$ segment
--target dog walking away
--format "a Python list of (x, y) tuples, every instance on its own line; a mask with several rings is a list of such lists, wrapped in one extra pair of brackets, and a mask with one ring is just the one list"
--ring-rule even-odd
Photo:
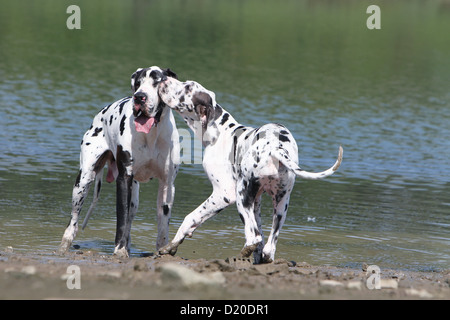
[(104, 166), (108, 166), (106, 181), (111, 183), (116, 179), (116, 210), (117, 220), (114, 255), (128, 257), (130, 249), (130, 235), (131, 225), (138, 208), (139, 198), (139, 183), (155, 178), (159, 179), (159, 186), (157, 198), (157, 209), (158, 231), (156, 249), (168, 243), (168, 228), (174, 196), (174, 181), (178, 170), (180, 149), (178, 133), (171, 110), (165, 107), (158, 94), (157, 87), (160, 82), (177, 75), (169, 69), (164, 69), (155, 66), (148, 68), (140, 68), (130, 77), (133, 96), (121, 99), (103, 108), (94, 118), (91, 127), (84, 135), (81, 143), (80, 168), (73, 190), (71, 219), (64, 233), (58, 252), (63, 255), (72, 244), (78, 230), (78, 219), (83, 203), (93, 181), (95, 186), (93, 200), (82, 225), (83, 230), (98, 199), (102, 182)]
[[(160, 250), (160, 254), (175, 254), (178, 246), (182, 243), (186, 236), (190, 237), (199, 225), (231, 204), (236, 203), (240, 217), (244, 224), (245, 236), (245, 244), (241, 252), (242, 257), (248, 257), (253, 253), (255, 263), (267, 263), (273, 261), (280, 230), (285, 220), (291, 192), (293, 188), (296, 176), (306, 179), (321, 179), (333, 174), (341, 164), (343, 153), (342, 147), (339, 148), (338, 159), (332, 167), (322, 172), (314, 173), (302, 170), (298, 165), (298, 149), (296, 141), (287, 128), (279, 124), (270, 123), (258, 128), (253, 128), (239, 124), (232, 115), (215, 102), (215, 94), (193, 81), (181, 82), (171, 77), (159, 84), (160, 96), (167, 106), (177, 111), (192, 130), (202, 141), (204, 146), (203, 167), (213, 187), (213, 193), (192, 212), (186, 216), (172, 241)], [(261, 196), (266, 191), (273, 199), (273, 218), (271, 231), (265, 246), (260, 216)]]

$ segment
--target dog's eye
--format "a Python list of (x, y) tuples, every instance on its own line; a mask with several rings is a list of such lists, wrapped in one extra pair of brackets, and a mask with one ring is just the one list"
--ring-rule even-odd
[(150, 76), (154, 81), (160, 81), (160, 80), (163, 76), (163, 75), (160, 71), (156, 70), (152, 70), (154, 71), (151, 71)]
[(137, 80), (135, 83), (135, 90), (136, 90), (140, 87), (141, 83), (140, 80)]

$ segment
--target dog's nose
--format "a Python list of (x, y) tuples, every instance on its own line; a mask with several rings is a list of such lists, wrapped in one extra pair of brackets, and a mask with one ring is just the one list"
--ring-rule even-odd
[(134, 95), (134, 102), (137, 104), (145, 104), (145, 103), (147, 99), (147, 95), (146, 94), (142, 92), (139, 92)]

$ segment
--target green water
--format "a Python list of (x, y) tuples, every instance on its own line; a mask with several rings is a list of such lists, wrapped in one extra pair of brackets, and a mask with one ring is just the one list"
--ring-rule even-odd
[[(324, 181), (298, 181), (293, 191), (287, 219), (280, 236), (276, 257), (316, 264), (357, 266), (364, 262), (381, 266), (421, 270), (447, 269), (450, 265), (450, 125), (450, 7), (446, 1), (209, 1), (76, 1), (81, 10), (81, 30), (68, 30), (66, 8), (73, 2), (56, 0), (26, 1), (0, 1), (0, 250), (11, 245), (16, 251), (51, 253), (58, 245), (70, 214), (71, 190), (78, 170), (79, 144), (94, 115), (105, 105), (130, 94), (129, 76), (139, 67), (155, 65), (172, 68), (182, 80), (194, 79), (216, 93), (218, 102), (243, 124), (259, 126), (269, 121), (283, 123), (292, 131), (299, 145), (300, 165), (307, 170), (323, 170), (334, 162), (339, 144), (344, 146), (344, 161), (338, 173)], [(235, 208), (230, 207), (209, 221), (180, 247), (179, 254), (185, 257), (223, 258), (238, 254), (244, 242), (243, 228)], [(78, 235), (75, 242), (83, 248), (112, 254), (115, 229), (115, 185), (106, 185), (89, 227)], [(211, 188), (200, 165), (185, 164), (176, 179), (176, 197), (170, 231), (173, 237), (183, 217), (209, 196)], [(132, 229), (133, 255), (153, 252), (156, 232), (156, 182), (141, 185), (140, 208)], [(368, 30), (366, 9), (372, 3), (381, 7), (381, 30)], [(264, 199), (262, 214), (266, 233), (271, 220), (270, 200)], [(186, 126), (177, 118), (180, 129)]]

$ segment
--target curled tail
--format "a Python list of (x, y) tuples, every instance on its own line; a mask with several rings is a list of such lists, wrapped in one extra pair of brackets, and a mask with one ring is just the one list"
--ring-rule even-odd
[(272, 155), (277, 159), (285, 166), (292, 171), (298, 176), (304, 179), (315, 180), (324, 178), (329, 176), (333, 174), (339, 167), (342, 161), (343, 155), (343, 149), (341, 145), (339, 148), (339, 152), (337, 160), (333, 166), (328, 169), (324, 171), (315, 173), (306, 171), (300, 168), (288, 155), (283, 149), (280, 149), (280, 152)]

